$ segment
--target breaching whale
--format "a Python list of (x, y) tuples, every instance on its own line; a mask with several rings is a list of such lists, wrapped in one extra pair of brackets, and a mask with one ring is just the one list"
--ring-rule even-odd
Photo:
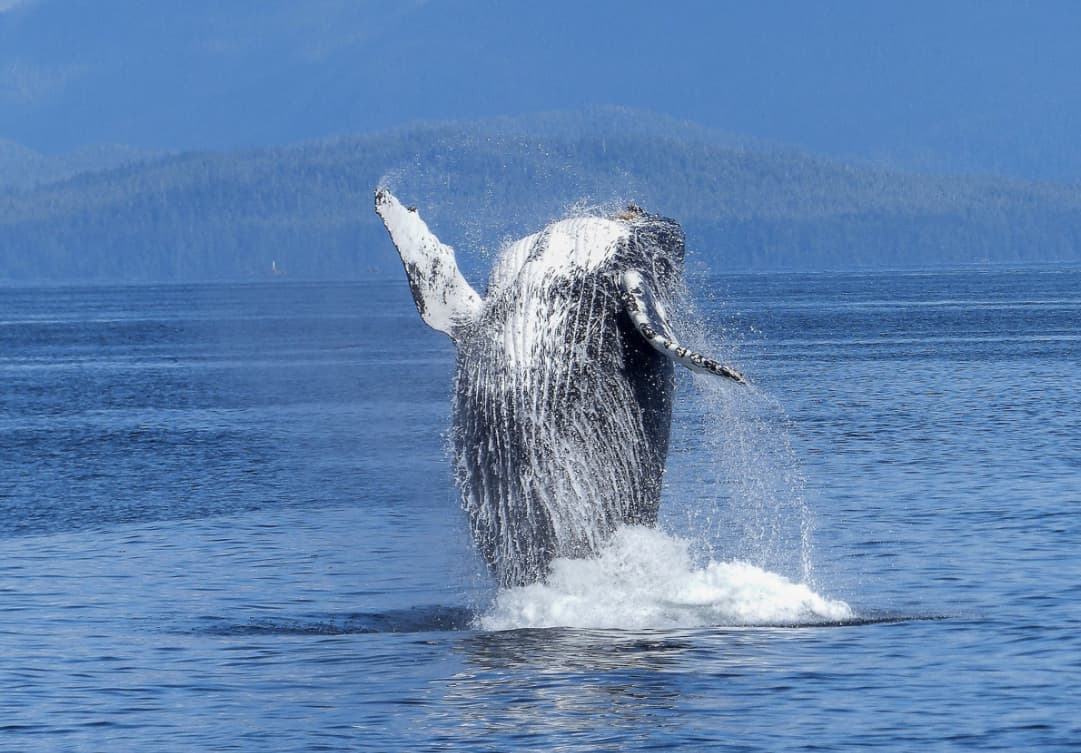
[(417, 308), (424, 322), (454, 339), (457, 355), (451, 430), (456, 478), (475, 542), (501, 586), (524, 585), (544, 578), (554, 557), (584, 557), (595, 553), (618, 525), (656, 523), (670, 430), (675, 364), (742, 383), (739, 372), (681, 346), (665, 313), (683, 279), (684, 234), (678, 223), (632, 206), (614, 216), (565, 219), (509, 245), (495, 261), (483, 299), (460, 273), (452, 248), (440, 242), (413, 208), (403, 206), (388, 190), (378, 189), (374, 205), (401, 257)]

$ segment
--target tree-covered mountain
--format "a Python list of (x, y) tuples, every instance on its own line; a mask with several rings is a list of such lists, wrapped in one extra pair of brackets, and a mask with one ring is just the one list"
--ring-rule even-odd
[(63, 155), (46, 155), (9, 140), (0, 139), (0, 190), (12, 188), (28, 188), (64, 179), (85, 172), (106, 170), (115, 167), (152, 158), (155, 153), (122, 145), (104, 145), (83, 147)]
[(40, 186), (0, 192), (0, 280), (172, 280), (258, 278), (275, 269), (300, 278), (353, 278), (396, 271), (398, 262), (372, 209), (372, 188), (384, 184), (415, 205), (440, 237), (458, 247), (465, 267), (478, 277), (501, 242), (573, 212), (607, 210), (629, 200), (680, 220), (697, 261), (715, 270), (733, 269), (910, 267), (939, 264), (1081, 260), (1081, 190), (1067, 186), (969, 177), (928, 177), (822, 159), (795, 150), (748, 143), (691, 124), (626, 110), (601, 109), (576, 114), (469, 122), (420, 124), (384, 132), (259, 150), (190, 153), (141, 161)]

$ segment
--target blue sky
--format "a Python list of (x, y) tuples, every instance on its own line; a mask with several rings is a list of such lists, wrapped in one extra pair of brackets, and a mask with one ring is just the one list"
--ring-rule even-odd
[(673, 115), (721, 130), (803, 146), (812, 151), (924, 169), (990, 172), (1064, 180), (1081, 179), (1081, 4), (1070, 2), (1016, 2), (957, 0), (950, 2), (674, 2), (666, 3), (545, 1), (445, 0), (407, 2), (244, 0), (222, 3), (203, 0), (0, 0), (0, 136), (51, 153), (106, 142), (158, 149), (227, 148), (291, 142), (337, 134), (386, 128), (418, 119), (471, 118), (616, 104)]

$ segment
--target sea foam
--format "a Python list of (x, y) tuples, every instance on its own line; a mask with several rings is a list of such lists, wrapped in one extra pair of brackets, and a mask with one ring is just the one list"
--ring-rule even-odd
[(714, 626), (762, 626), (836, 623), (854, 619), (854, 611), (844, 602), (823, 597), (805, 586), (746, 562), (710, 562), (698, 567), (692, 560), (689, 541), (656, 529), (634, 526), (619, 529), (594, 559), (555, 559), (546, 582), (501, 590), (487, 611), (477, 618), (478, 628), (489, 630), (553, 627), (557, 626), (598, 629), (663, 629)]

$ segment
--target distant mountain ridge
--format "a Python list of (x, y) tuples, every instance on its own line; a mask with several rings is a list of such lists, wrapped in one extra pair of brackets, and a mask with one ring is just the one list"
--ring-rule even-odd
[(417, 207), (436, 232), (457, 247), (468, 272), (481, 277), (491, 255), (505, 239), (536, 230), (548, 221), (592, 206), (610, 209), (630, 200), (680, 220), (698, 261), (715, 270), (906, 267), (981, 262), (1081, 261), (1081, 191), (1076, 187), (988, 178), (913, 175), (815, 157), (794, 149), (751, 142), (674, 119), (618, 108), (601, 108), (583, 112), (465, 122), (421, 123), (387, 131), (273, 148), (228, 152), (199, 152), (144, 159), (34, 187), (0, 191), (0, 280), (169, 280), (258, 279), (276, 270), (297, 278), (354, 278), (395, 272), (398, 262), (371, 207), (374, 186), (384, 183)]

